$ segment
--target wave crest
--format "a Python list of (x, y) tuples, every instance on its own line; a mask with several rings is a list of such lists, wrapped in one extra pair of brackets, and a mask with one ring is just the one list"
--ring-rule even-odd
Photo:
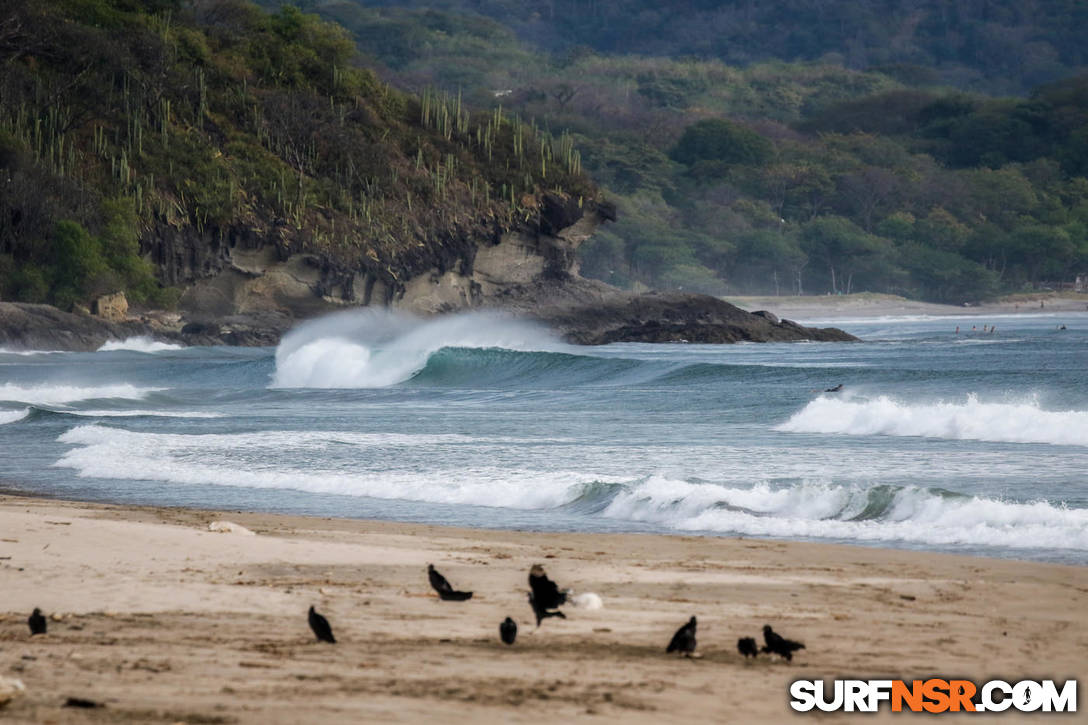
[(864, 435), (914, 436), (921, 437), (998, 442), (1088, 446), (1088, 411), (1050, 411), (1041, 409), (1037, 401), (1021, 403), (983, 403), (973, 393), (963, 402), (945, 402), (910, 404), (898, 401), (888, 396), (866, 399), (819, 397), (774, 430), (785, 432)]
[(272, 388), (367, 388), (385, 387), (407, 381), (425, 367), (432, 354), (444, 348), (495, 348), (524, 351), (557, 351), (563, 348), (542, 326), (491, 312), (471, 312), (424, 320), (402, 313), (387, 310), (365, 309), (337, 313), (305, 323), (283, 337), (276, 351), (276, 365)]

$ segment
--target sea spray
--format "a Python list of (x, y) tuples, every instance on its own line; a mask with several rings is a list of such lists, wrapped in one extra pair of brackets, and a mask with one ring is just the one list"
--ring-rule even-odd
[(179, 350), (183, 348), (181, 345), (156, 341), (146, 336), (134, 336), (121, 341), (113, 340), (108, 341), (98, 348), (97, 352), (127, 351), (147, 353), (155, 353), (164, 351)]
[(860, 398), (820, 396), (812, 401), (787, 421), (776, 427), (777, 431), (797, 433), (906, 436), (1015, 443), (1039, 443), (1059, 445), (1088, 446), (1088, 411), (1051, 411), (1042, 409), (1036, 400), (1016, 403), (1000, 402), (980, 402), (976, 395), (970, 394), (961, 402), (907, 403), (885, 395), (869, 399)]
[(284, 336), (276, 352), (276, 368), (271, 386), (278, 388), (368, 388), (385, 387), (406, 381), (422, 369), (432, 354), (444, 348), (494, 348), (525, 351), (559, 351), (566, 349), (540, 325), (491, 312), (469, 312), (423, 320), (404, 313), (381, 309), (363, 309), (337, 313), (305, 323)]

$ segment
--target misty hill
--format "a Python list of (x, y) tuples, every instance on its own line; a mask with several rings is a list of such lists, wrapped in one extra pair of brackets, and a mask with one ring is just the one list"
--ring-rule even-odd
[[(1017, 46), (999, 61), (978, 55), (979, 66), (1007, 78), (1004, 62), (1040, 47), (1032, 44), (1040, 38), (1069, 52), (1054, 74), (1019, 75), (1015, 85), (1069, 73), (1081, 61), (1066, 29), (1084, 24), (1076, 6), (1049, 4), (1027, 19), (1011, 3), (947, 4), (800, 3), (788, 4), (685, 3), (652, 9), (639, 3), (445, 3), (418, 10), (412, 2), (375, 5), (348, 0), (324, 0), (307, 5), (345, 26), (384, 79), (403, 88), (457, 90), (478, 106), (504, 107), (571, 133), (588, 171), (619, 208), (619, 222), (602, 229), (580, 249), (583, 273), (624, 287), (695, 290), (713, 294), (887, 292), (957, 304), (1019, 289), (1067, 284), (1088, 271), (1088, 76), (1071, 76), (1033, 88), (1026, 97), (999, 97), (941, 86), (953, 61), (916, 56), (929, 65), (906, 72), (902, 66), (851, 63), (826, 48), (843, 48), (831, 33), (816, 62), (784, 63), (802, 56), (782, 50), (775, 60), (730, 65), (681, 34), (681, 28), (747, 13), (750, 33), (731, 48), (758, 43), (773, 55), (774, 43), (822, 12), (820, 27), (855, 28), (868, 17), (856, 42), (896, 50), (885, 38), (910, 14), (913, 41), (935, 42), (936, 17), (949, 34), (970, 24), (975, 30), (1019, 27), (1009, 38)], [(774, 14), (789, 6), (794, 16)]]
[(505, 26), (533, 48), (561, 55), (591, 50), (601, 54), (720, 60), (734, 67), (775, 60), (790, 62), (818, 61), (857, 70), (879, 70), (912, 83), (940, 84), (995, 93), (1022, 94), (1041, 84), (1064, 78), (1088, 66), (1088, 49), (1082, 40), (1088, 32), (1088, 8), (1076, 0), (980, 0), (962, 3), (945, 0), (781, 0), (761, 3), (750, 0), (687, 0), (665, 3), (642, 0), (550, 0), (541, 3), (522, 0), (444, 0), (435, 4), (418, 0), (378, 0), (369, 6), (440, 10), (489, 18)]

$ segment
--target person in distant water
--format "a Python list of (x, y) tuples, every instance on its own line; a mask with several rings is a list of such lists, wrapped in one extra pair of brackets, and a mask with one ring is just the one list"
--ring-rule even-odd
[(958, 335), (960, 331), (960, 327), (956, 325), (955, 334)]
[(823, 392), (832, 393), (842, 392), (844, 385), (841, 383), (831, 388), (825, 389), (826, 390)]
[(996, 325), (994, 325), (990, 327), (989, 333), (992, 335), (996, 328)]

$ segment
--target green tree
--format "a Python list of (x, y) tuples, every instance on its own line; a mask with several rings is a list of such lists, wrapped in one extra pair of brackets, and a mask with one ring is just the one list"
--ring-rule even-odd
[(51, 243), (52, 281), (51, 297), (59, 307), (65, 308), (95, 292), (103, 290), (96, 289), (109, 269), (102, 255), (101, 242), (74, 221), (62, 221), (57, 223)]
[(830, 292), (834, 294), (852, 292), (855, 273), (866, 270), (872, 275), (878, 274), (881, 269), (877, 259), (891, 251), (887, 241), (866, 232), (848, 219), (836, 216), (823, 216), (802, 226), (800, 236), (800, 247), (815, 264), (827, 271)]
[(722, 119), (708, 119), (693, 124), (686, 129), (670, 153), (671, 158), (690, 167), (699, 162), (716, 161), (728, 164), (763, 164), (773, 155), (773, 144), (763, 136), (741, 125)]

